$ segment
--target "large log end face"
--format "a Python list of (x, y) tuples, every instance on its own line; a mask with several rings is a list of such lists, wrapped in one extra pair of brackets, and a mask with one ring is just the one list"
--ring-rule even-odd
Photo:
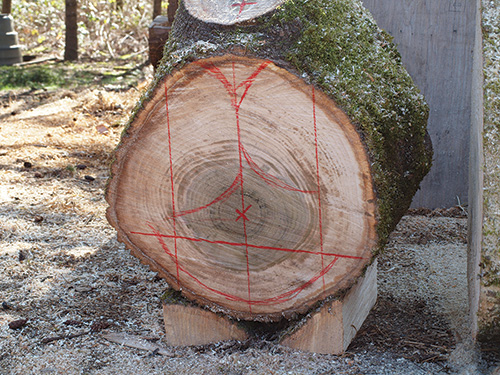
[(168, 280), (170, 284), (192, 300), (236, 318), (270, 321), (305, 312), (322, 299), (349, 288), (371, 262), (372, 252), (377, 245), (376, 226), (376, 204), (368, 156), (354, 125), (330, 98), (298, 77), (266, 60), (228, 55), (194, 61), (163, 80), (137, 115), (117, 151), (107, 195), (109, 204), (108, 218), (132, 252)]

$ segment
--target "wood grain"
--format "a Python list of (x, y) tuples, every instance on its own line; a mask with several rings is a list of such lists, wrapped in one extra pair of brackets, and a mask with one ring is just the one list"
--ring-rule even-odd
[(431, 171), (422, 181), (421, 188), (414, 197), (412, 206), (433, 208), (450, 207), (468, 202), (468, 180), (469, 146), (471, 122), (471, 90), (473, 82), (472, 70), (475, 33), (477, 21), (476, 1), (440, 0), (384, 0), (363, 0), (364, 5), (371, 11), (379, 26), (392, 35), (402, 57), (402, 62), (427, 100), (430, 110), (428, 130), (432, 140), (434, 151), (433, 165)]
[(333, 301), (326, 304), (309, 318), (306, 323), (290, 335), (286, 336), (282, 339), (281, 344), (296, 349), (312, 352), (326, 354), (341, 354), (345, 352), (371, 310), (375, 303), (377, 298), (377, 262), (375, 261), (367, 270), (364, 277), (360, 278), (357, 283), (347, 294), (343, 299)]
[(163, 314), (165, 326), (165, 340), (169, 345), (180, 346), (205, 345), (218, 342), (230, 340), (244, 340), (248, 338), (246, 332), (228, 319), (217, 315), (209, 311), (197, 307), (173, 304), (165, 304), (163, 307)]
[(271, 321), (306, 311), (317, 301), (351, 286), (371, 259), (371, 252), (376, 244), (376, 207), (368, 159), (355, 127), (333, 101), (294, 75), (268, 61), (228, 55), (192, 62), (165, 80), (136, 118), (117, 152), (107, 196), (109, 204), (108, 218), (132, 252), (157, 271), (188, 298), (237, 318)]
[(240, 22), (251, 20), (273, 10), (284, 2), (284, 0), (215, 0), (187, 0), (183, 3), (190, 14), (201, 21), (225, 25), (231, 25)]

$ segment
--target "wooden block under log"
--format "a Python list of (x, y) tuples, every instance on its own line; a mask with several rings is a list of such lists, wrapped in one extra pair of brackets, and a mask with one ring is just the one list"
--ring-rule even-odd
[(180, 304), (163, 304), (163, 312), (165, 327), (165, 340), (169, 345), (178, 346), (204, 345), (217, 342), (231, 340), (244, 340), (248, 338), (247, 333), (233, 322), (228, 319), (206, 310), (193, 306), (188, 306)]
[[(294, 349), (325, 354), (341, 354), (346, 350), (377, 300), (377, 262), (375, 261), (366, 271), (365, 275), (359, 279), (356, 285), (340, 300), (329, 301), (302, 321), (290, 323), (289, 333), (283, 335), (280, 344)], [(165, 339), (169, 345), (178, 346), (204, 345), (231, 340), (245, 340), (250, 336), (244, 329), (239, 327), (234, 321), (204, 309), (190, 305), (180, 304), (164, 304), (163, 311), (165, 326)]]
[(281, 344), (296, 349), (318, 353), (327, 354), (342, 354), (348, 347), (376, 302), (377, 296), (377, 260), (367, 269), (364, 277), (360, 278), (357, 283), (347, 294), (343, 300), (336, 300), (326, 303), (319, 311), (312, 313), (305, 323), (293, 332), (282, 339)]

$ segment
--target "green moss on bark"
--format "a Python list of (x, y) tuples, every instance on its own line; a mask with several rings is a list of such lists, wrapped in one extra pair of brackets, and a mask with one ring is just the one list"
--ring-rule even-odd
[[(350, 116), (362, 138), (370, 158), (373, 177), (377, 195), (379, 219), (377, 227), (379, 242), (378, 251), (384, 247), (389, 235), (408, 208), (421, 180), (430, 169), (432, 158), (432, 151), (426, 131), (428, 108), (424, 99), (401, 64), (400, 57), (390, 37), (378, 27), (369, 13), (358, 0), (290, 0), (271, 13), (243, 25), (225, 26), (204, 23), (191, 17), (181, 4), (173, 26), (170, 38), (165, 45), (164, 56), (156, 75), (155, 81), (136, 108), (136, 112), (142, 108), (142, 103), (150, 98), (155, 88), (164, 76), (194, 60), (230, 53), (272, 60), (276, 64), (295, 73), (327, 94)], [(136, 115), (132, 115), (129, 123), (133, 122)]]
[(479, 338), (487, 341), (500, 340), (500, 223), (499, 219), (500, 203), (500, 86), (498, 50), (500, 46), (500, 0), (483, 2), (482, 19), (484, 66), (484, 135), (483, 139), (484, 151), (484, 206), (483, 241), (480, 268), (481, 286), (482, 290), (478, 318), (480, 333)]

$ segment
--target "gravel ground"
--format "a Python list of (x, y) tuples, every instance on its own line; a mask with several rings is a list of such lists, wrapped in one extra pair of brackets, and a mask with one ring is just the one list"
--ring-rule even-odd
[[(104, 214), (107, 206), (103, 196), (110, 153), (117, 143), (124, 121), (139, 93), (133, 90), (118, 92), (94, 91), (71, 92), (65, 91), (3, 94), (0, 112), (0, 298), (0, 374), (317, 374), (489, 374), (496, 363), (492, 359), (489, 371), (485, 362), (478, 361), (478, 353), (458, 343), (464, 335), (467, 310), (466, 271), (466, 220), (460, 208), (431, 212), (419, 211), (405, 217), (394, 234), (385, 254), (379, 259), (379, 300), (347, 352), (341, 356), (313, 354), (290, 350), (271, 341), (253, 339), (246, 342), (231, 342), (200, 347), (172, 348), (164, 342), (160, 298), (168, 286), (117, 242), (115, 232), (107, 223)], [(103, 337), (110, 333), (128, 334), (150, 349), (144, 350), (117, 344)]]

